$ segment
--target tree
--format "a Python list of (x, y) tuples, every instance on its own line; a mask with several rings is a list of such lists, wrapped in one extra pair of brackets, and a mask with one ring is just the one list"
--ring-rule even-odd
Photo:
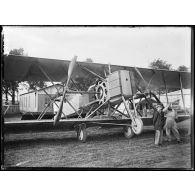
[(27, 82), (29, 86), (28, 89), (28, 91), (33, 90), (37, 90), (39, 88), (43, 88), (47, 86), (45, 82), (41, 81), (29, 81)]
[[(12, 103), (14, 106), (15, 102), (15, 92), (18, 92), (19, 82), (17, 81), (12, 81), (10, 82), (11, 86), (11, 91)], [(20, 49), (16, 49), (10, 50), (9, 54), (12, 55), (24, 55), (24, 49), (22, 48), (18, 48)]]
[(149, 67), (153, 69), (162, 69), (171, 70), (172, 69), (171, 66), (173, 65), (166, 63), (168, 62), (161, 60), (159, 57), (156, 61), (156, 59), (152, 62), (150, 63)]
[(89, 87), (90, 86), (94, 84), (94, 76), (93, 76), (90, 74), (86, 80), (86, 78), (82, 78), (80, 77), (75, 79), (75, 81), (76, 87), (75, 85), (71, 83), (70, 87), (75, 90), (77, 89), (78, 90), (87, 91)]
[(179, 66), (177, 70), (180, 71), (188, 71), (188, 67), (184, 66), (186, 65), (183, 65)]
[(90, 58), (86, 58), (85, 62), (92, 63), (93, 63), (93, 60)]
[[(41, 81), (29, 81), (25, 82), (28, 84), (28, 90), (27, 88), (28, 92), (30, 90), (37, 90), (38, 88), (42, 88), (47, 86), (45, 82)], [(24, 49), (22, 48), (18, 48), (20, 49), (14, 49), (9, 52), (9, 54), (14, 55), (19, 55), (28, 56), (28, 55), (24, 53)], [(25, 83), (22, 84), (25, 85)]]
[(22, 48), (18, 48), (20, 49), (16, 49), (10, 50), (9, 54), (12, 55), (22, 55), (23, 57), (24, 53), (24, 49)]
[[(8, 103), (8, 95), (10, 95), (12, 99), (12, 103), (14, 106), (15, 102), (15, 92), (18, 92), (19, 82), (17, 81), (3, 81), (2, 83), (4, 92), (6, 97), (6, 103)], [(9, 54), (12, 55), (24, 55), (24, 49), (22, 48), (18, 48), (20, 49), (16, 49), (10, 50)]]
[(15, 92), (18, 92), (19, 82), (17, 81), (7, 81), (3, 80), (2, 82), (3, 92), (5, 94), (6, 100), (6, 105), (8, 102), (8, 95), (11, 96), (12, 100), (12, 103), (14, 106), (15, 102)]
[[(23, 82), (13, 81), (4, 81), (2, 82), (3, 90), (3, 91), (5, 95), (6, 99), (6, 103), (8, 103), (8, 95), (10, 95), (12, 99), (12, 103), (14, 106), (15, 102), (15, 93), (18, 92), (19, 84), (22, 83), (21, 85), (29, 84), (28, 85), (28, 90), (32, 89), (34, 90), (38, 88), (41, 88), (46, 86), (45, 82), (41, 81), (34, 81), (36, 82), (32, 81)], [(19, 55), (26, 56), (28, 55), (24, 53), (24, 49), (22, 48), (18, 48), (20, 49), (14, 49), (10, 50), (9, 55)]]
[[(172, 70), (172, 65), (167, 63), (166, 61), (162, 60), (159, 58), (157, 59), (156, 59), (152, 62), (150, 63), (149, 67), (153, 69), (157, 69), (168, 70)], [(167, 92), (165, 91), (164, 89), (160, 89), (160, 94), (161, 93), (163, 94)], [(173, 89), (169, 89), (166, 91), (169, 92), (173, 91)], [(156, 92), (158, 95), (159, 91), (159, 90), (155, 91), (155, 89), (154, 92)]]
[(2, 79), (2, 84), (3, 94), (5, 94), (5, 100), (6, 98), (5, 103), (6, 104), (8, 104), (8, 95), (12, 96), (10, 92), (9, 92), (11, 88), (11, 83), (7, 81), (3, 80)]

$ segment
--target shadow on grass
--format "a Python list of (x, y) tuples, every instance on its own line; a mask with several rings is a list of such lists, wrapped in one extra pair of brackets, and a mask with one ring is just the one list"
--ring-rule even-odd
[[(48, 135), (43, 135), (36, 137), (36, 134), (32, 136), (30, 133), (25, 139), (21, 134), (21, 137), (16, 139), (12, 138), (12, 139), (5, 140), (4, 145), (6, 148), (13, 147), (24, 147), (26, 146), (31, 147), (35, 145), (58, 145), (77, 144), (91, 144), (100, 142), (119, 141), (127, 140), (124, 136), (123, 131), (119, 132), (113, 132), (99, 133), (94, 134), (89, 132), (85, 143), (82, 143), (78, 141), (76, 135), (71, 134), (69, 135), (56, 136)], [(129, 140), (140, 141), (143, 139), (152, 138), (154, 137), (154, 131), (145, 131), (145, 132), (139, 135), (133, 135), (135, 136)], [(187, 133), (188, 132), (180, 130), (180, 135), (183, 137), (186, 137)], [(189, 141), (190, 140), (186, 141), (185, 142), (186, 138), (184, 138), (183, 144), (184, 143)], [(165, 141), (165, 145), (169, 145), (170, 144)], [(170, 143), (171, 144), (175, 144), (175, 141), (174, 141)], [(164, 132), (164, 136), (165, 138), (165, 134)]]
[[(90, 144), (100, 142), (106, 142), (104, 141), (110, 142), (108, 141), (126, 140), (122, 132), (120, 133), (116, 133), (108, 134), (110, 133), (105, 134), (101, 134), (91, 135), (89, 133), (87, 139), (85, 143), (82, 143), (78, 141), (76, 136), (70, 137), (60, 137), (56, 138), (48, 137), (34, 138), (11, 140), (6, 141), (4, 144), (5, 147), (22, 147), (26, 146), (31, 147), (34, 145), (58, 145), (77, 144)], [(132, 139), (134, 139), (133, 137)]]

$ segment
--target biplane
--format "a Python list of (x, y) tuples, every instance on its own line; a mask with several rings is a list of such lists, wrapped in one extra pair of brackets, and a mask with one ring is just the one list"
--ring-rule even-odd
[[(190, 72), (183, 72), (151, 69), (105, 64), (82, 62), (77, 61), (77, 55), (71, 61), (22, 56), (6, 55), (4, 58), (4, 79), (8, 81), (46, 81), (51, 82), (56, 89), (56, 93), (52, 96), (43, 89), (48, 96), (50, 100), (38, 117), (37, 120), (31, 121), (5, 122), (5, 131), (14, 127), (14, 129), (20, 128), (27, 129), (28, 125), (35, 126), (44, 126), (43, 128), (47, 129), (51, 126), (65, 130), (76, 130), (78, 141), (85, 142), (87, 137), (86, 129), (89, 127), (98, 126), (111, 128), (118, 127), (122, 127), (126, 139), (142, 133), (144, 125), (152, 125), (152, 118), (145, 117), (139, 110), (139, 104), (144, 100), (153, 109), (155, 109), (153, 102), (160, 103), (159, 96), (163, 92), (167, 94), (168, 90), (181, 90), (181, 95), (183, 100), (184, 110), (184, 114), (179, 116), (178, 121), (185, 120), (191, 116), (185, 110), (185, 104), (182, 89), (191, 88), (191, 76)], [(79, 78), (88, 79), (89, 75), (93, 75), (94, 79), (93, 85), (89, 86), (87, 90), (83, 91), (78, 88), (75, 80)], [(56, 113), (52, 120), (41, 120), (51, 105), (55, 105), (57, 109)], [(76, 105), (68, 98), (70, 95), (79, 97), (79, 103)], [(56, 87), (55, 82), (61, 82), (62, 90)], [(67, 106), (72, 109), (72, 113), (66, 113)], [(74, 84), (74, 89), (70, 89), (70, 83)], [(119, 109), (123, 104), (124, 110)], [(167, 103), (169, 102), (167, 95)]]

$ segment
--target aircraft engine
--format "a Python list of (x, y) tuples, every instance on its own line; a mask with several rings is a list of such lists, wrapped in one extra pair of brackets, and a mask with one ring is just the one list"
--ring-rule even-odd
[(95, 91), (99, 94), (95, 94), (95, 99), (98, 100), (99, 100), (99, 104), (100, 104), (104, 103), (107, 99), (108, 93), (108, 85), (106, 81), (98, 80), (96, 83), (95, 87)]
[(123, 95), (125, 99), (126, 98), (132, 97), (136, 92), (135, 79), (133, 73), (133, 72), (125, 70), (119, 70), (121, 71), (116, 71), (112, 73), (107, 76), (106, 80), (97, 79), (99, 80), (97, 80), (94, 89), (95, 87), (95, 92), (97, 92), (97, 94), (95, 94), (95, 99), (98, 100), (99, 100), (99, 104), (102, 104), (109, 99), (112, 104), (116, 104), (123, 100), (121, 100), (121, 95)]

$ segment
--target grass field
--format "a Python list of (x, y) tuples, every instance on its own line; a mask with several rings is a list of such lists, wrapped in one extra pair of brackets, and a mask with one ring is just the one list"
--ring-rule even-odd
[(182, 139), (182, 143), (178, 144), (174, 139), (170, 144), (164, 139), (163, 146), (159, 147), (154, 145), (154, 131), (147, 130), (139, 136), (135, 136), (131, 139), (126, 139), (123, 134), (121, 128), (115, 129), (103, 129), (93, 128), (87, 129), (88, 133), (87, 143), (79, 143), (76, 138), (76, 132), (56, 132), (34, 133), (12, 134), (5, 135), (4, 140), (4, 168), (15, 167), (57, 167), (70, 168), (74, 167), (105, 168), (174, 168), (191, 169), (191, 140), (187, 133), (190, 126), (190, 120), (186, 120), (178, 125)]

